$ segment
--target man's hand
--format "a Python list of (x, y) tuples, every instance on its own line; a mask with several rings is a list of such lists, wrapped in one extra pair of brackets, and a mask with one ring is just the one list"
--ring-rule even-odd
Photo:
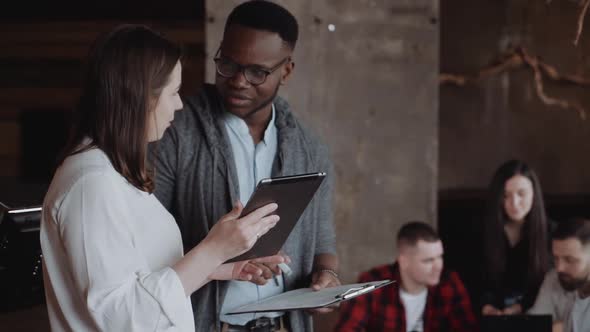
[[(326, 288), (331, 287), (340, 286), (341, 284), (339, 279), (333, 271), (329, 270), (320, 270), (312, 273), (312, 279), (311, 288), (316, 291)], [(334, 306), (309, 310), (309, 312), (313, 314), (318, 313), (328, 313), (332, 311), (339, 306), (337, 305)]]
[(311, 287), (316, 291), (320, 290), (324, 288), (331, 287), (340, 286), (341, 284), (338, 278), (335, 273), (330, 270), (321, 270), (313, 273), (312, 276), (312, 282)]

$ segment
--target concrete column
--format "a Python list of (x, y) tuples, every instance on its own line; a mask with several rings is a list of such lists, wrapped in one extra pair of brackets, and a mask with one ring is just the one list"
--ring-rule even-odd
[[(331, 147), (337, 178), (335, 201), (335, 221), (338, 237), (338, 248), (343, 282), (354, 282), (360, 272), (376, 265), (391, 262), (395, 256), (395, 236), (402, 223), (411, 220), (423, 220), (435, 225), (438, 155), (438, 69), (439, 47), (438, 0), (383, 0), (379, 1), (357, 0), (287, 0), (278, 2), (294, 13), (300, 24), (300, 37), (294, 57), (295, 71), (291, 81), (280, 92), (289, 100), (298, 116), (318, 132)], [(223, 1), (207, 0), (206, 5), (206, 20), (207, 80), (212, 82), (215, 70), (211, 59), (221, 40), (225, 19), (230, 10), (241, 1)]]

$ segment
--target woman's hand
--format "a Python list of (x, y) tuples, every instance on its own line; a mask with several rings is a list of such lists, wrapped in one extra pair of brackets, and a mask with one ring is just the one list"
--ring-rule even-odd
[(501, 315), (502, 313), (502, 311), (489, 304), (487, 304), (483, 306), (482, 310), (482, 314), (485, 315)]
[[(267, 261), (261, 260), (256, 259), (249, 262), (252, 269), (256, 269), (262, 271), (262, 273), (258, 275), (253, 275), (249, 281), (257, 285), (265, 285), (269, 279), (273, 278), (275, 275), (279, 275), (282, 273), (281, 269), (278, 264), (282, 262)], [(290, 264), (291, 262), (290, 257), (280, 251), (277, 255), (283, 256), (283, 263)]]
[(514, 315), (522, 313), (522, 306), (519, 304), (517, 303), (505, 308), (504, 309), (502, 312), (504, 315)]
[(279, 219), (279, 215), (270, 215), (278, 208), (277, 204), (273, 203), (264, 206), (241, 218), (239, 217), (243, 209), (242, 203), (237, 202), (232, 210), (221, 218), (212, 228), (204, 241), (208, 242), (217, 252), (221, 257), (223, 262), (245, 252), (251, 248), (259, 238), (275, 226)]
[(273, 278), (274, 274), (266, 275), (260, 265), (274, 265), (286, 262), (285, 257), (279, 254), (277, 255), (230, 263), (223, 264), (218, 267), (209, 278), (213, 280), (232, 280), (251, 281), (260, 284), (265, 284), (267, 279)]
[(554, 322), (552, 328), (552, 332), (563, 332), (563, 323), (561, 322)]
[[(269, 215), (277, 209), (277, 204), (269, 204), (254, 211), (243, 218), (239, 218), (243, 208), (239, 201), (231, 212), (222, 217), (212, 228), (206, 238), (190, 251), (172, 267), (177, 274), (185, 290), (187, 297), (212, 279), (244, 279), (253, 278), (258, 272), (258, 268), (254, 265), (247, 262), (238, 264), (222, 264), (227, 260), (247, 251), (254, 245), (258, 238), (275, 226), (279, 219), (278, 215)], [(273, 256), (267, 260), (277, 259)]]

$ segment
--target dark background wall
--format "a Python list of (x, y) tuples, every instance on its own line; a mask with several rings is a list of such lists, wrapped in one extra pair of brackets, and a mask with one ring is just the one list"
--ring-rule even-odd
[[(587, 169), (590, 161), (590, 120), (582, 120), (577, 112), (544, 105), (535, 95), (532, 70), (524, 68), (492, 77), (478, 84), (459, 87), (443, 85), (440, 91), (440, 144), (439, 189), (444, 190), (486, 187), (496, 167), (505, 160), (516, 157), (526, 160), (538, 171), (545, 193), (588, 193), (590, 185), (590, 173)], [(455, 0), (441, 2), (441, 72), (472, 74), (495, 59), (511, 45), (523, 45), (531, 54), (539, 56), (546, 62), (554, 66), (563, 74), (578, 74), (590, 79), (590, 26), (588, 17), (578, 48), (572, 44), (580, 8), (574, 1), (565, 0), (543, 1), (511, 0)], [(548, 95), (579, 102), (590, 112), (590, 86), (557, 84), (545, 79), (545, 90)]]
[[(476, 309), (479, 299), (481, 272), (481, 222), (485, 204), (485, 190), (496, 168), (507, 159), (517, 158), (525, 160), (537, 171), (543, 187), (547, 211), (551, 219), (560, 221), (576, 215), (590, 216), (590, 173), (587, 169), (590, 162), (590, 119), (583, 120), (576, 111), (544, 105), (536, 95), (532, 70), (526, 66), (466, 86), (442, 85), (440, 89), (438, 201), (438, 224), (445, 246), (445, 265), (459, 271), (469, 290)], [(472, 75), (498, 58), (511, 47), (522, 46), (564, 74), (580, 75), (590, 79), (590, 25), (587, 18), (578, 48), (573, 45), (580, 8), (576, 1), (564, 0), (543, 1), (511, 0), (455, 0), (441, 2), (441, 43), (440, 72)], [(590, 87), (556, 83), (545, 78), (544, 83), (546, 95), (580, 103), (590, 112)]]
[(194, 90), (203, 82), (203, 2), (187, 0), (176, 0), (172, 3), (148, 2), (133, 0), (122, 2), (108, 0), (94, 3), (67, 1), (48, 2), (35, 5), (25, 1), (9, 3), (0, 15), (0, 177), (19, 177), (26, 180), (39, 181), (48, 181), (55, 161), (54, 154), (63, 144), (69, 123), (69, 115), (77, 100), (84, 67), (84, 62), (90, 46), (99, 34), (107, 32), (120, 23), (143, 23), (153, 27), (184, 46), (187, 55), (184, 70), (183, 92)]

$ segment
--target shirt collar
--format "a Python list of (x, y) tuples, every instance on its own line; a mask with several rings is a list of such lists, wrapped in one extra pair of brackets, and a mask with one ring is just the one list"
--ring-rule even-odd
[(275, 120), (276, 116), (275, 115), (276, 113), (274, 103), (270, 106), (272, 106), (271, 115), (271, 119), (266, 129), (263, 137), (263, 141), (265, 145), (268, 145), (274, 135), (276, 135), (276, 129)]
[[(249, 129), (245, 121), (239, 117), (230, 112), (225, 112), (224, 119), (229, 128), (241, 137), (249, 137), (250, 135)], [(263, 138), (261, 142), (268, 145), (274, 134), (275, 135), (277, 130), (275, 125), (276, 113), (274, 104), (273, 102), (271, 112), (271, 119), (264, 133)]]

